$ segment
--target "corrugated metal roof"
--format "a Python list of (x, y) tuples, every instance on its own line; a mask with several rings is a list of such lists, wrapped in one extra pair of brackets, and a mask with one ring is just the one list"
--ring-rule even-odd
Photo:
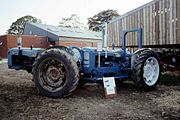
[[(26, 23), (26, 25), (29, 24), (31, 27), (31, 25), (39, 28), (46, 31), (59, 37), (65, 37), (80, 38), (93, 39), (97, 39), (101, 40), (102, 38), (102, 33), (100, 32), (96, 32), (88, 30), (84, 30), (73, 28), (61, 27), (50, 25), (42, 24), (38, 23)], [(30, 29), (29, 27), (27, 28), (26, 27), (25, 25), (25, 29), (29, 29)], [(35, 31), (31, 31), (33, 34), (37, 34), (32, 32), (34, 32)], [(27, 34), (26, 32), (25, 34)]]

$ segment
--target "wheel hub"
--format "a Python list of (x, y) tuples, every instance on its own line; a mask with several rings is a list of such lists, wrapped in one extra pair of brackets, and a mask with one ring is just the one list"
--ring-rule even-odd
[(56, 68), (57, 67), (51, 66), (50, 66), (47, 71), (46, 73), (49, 78), (50, 79), (55, 82), (56, 81), (60, 78), (61, 71)]
[(62, 89), (62, 88), (64, 85), (66, 81), (66, 71), (64, 67), (64, 66), (61, 61), (54, 59), (48, 59), (42, 63), (41, 66), (40, 75), (41, 83), (42, 87), (43, 87), (49, 91), (53, 91), (52, 92)]
[(153, 69), (152, 68), (150, 65), (146, 65), (148, 66), (145, 66), (144, 70), (145, 68), (144, 73), (144, 74), (146, 77), (150, 77), (152, 74)]
[(154, 57), (150, 57), (145, 61), (143, 71), (144, 69), (144, 75), (143, 73), (144, 80), (147, 85), (152, 86), (157, 82), (159, 75), (159, 73), (160, 69), (159, 64), (156, 58)]

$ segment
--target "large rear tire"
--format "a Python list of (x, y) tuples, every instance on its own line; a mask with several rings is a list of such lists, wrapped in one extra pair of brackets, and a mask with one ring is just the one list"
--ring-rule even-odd
[(150, 91), (156, 88), (157, 84), (158, 84), (161, 73), (161, 67), (158, 56), (157, 55), (155, 52), (149, 49), (142, 49), (135, 53), (132, 57), (131, 67), (132, 73), (132, 78), (136, 84), (137, 84), (140, 89), (146, 91)]
[(74, 91), (77, 86), (79, 78), (79, 70), (76, 63), (73, 59), (71, 55), (66, 51), (54, 48), (44, 51), (35, 61), (33, 67), (33, 77), (35, 84), (35, 85), (40, 93), (45, 96), (54, 98), (58, 98), (65, 97), (69, 95)]

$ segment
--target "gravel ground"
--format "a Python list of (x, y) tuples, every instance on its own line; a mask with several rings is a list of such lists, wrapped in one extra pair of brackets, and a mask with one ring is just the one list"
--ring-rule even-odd
[(167, 120), (172, 119), (176, 120), (180, 120), (180, 86), (158, 86), (157, 89), (151, 92), (144, 92), (138, 91), (134, 84), (127, 82), (122, 85), (117, 87), (118, 94), (115, 98), (109, 99), (104, 98), (104, 91), (102, 86), (94, 84), (89, 84), (80, 89), (77, 89), (74, 94), (66, 98), (60, 99), (53, 99), (42, 96), (38, 93), (32, 81), (32, 75), (27, 73), (26, 71), (21, 71), (9, 70), (5, 64), (0, 65), (0, 117), (1, 120), (65, 120), (117, 120), (121, 119), (123, 120), (127, 119), (134, 120), (163, 120), (163, 119)]

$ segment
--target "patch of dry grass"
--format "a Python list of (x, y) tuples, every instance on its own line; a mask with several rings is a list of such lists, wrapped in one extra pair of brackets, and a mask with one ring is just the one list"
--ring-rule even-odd
[(180, 91), (171, 91), (169, 92), (165, 92), (165, 93), (160, 96), (162, 97), (154, 98), (153, 97), (153, 101), (157, 103), (159, 107), (165, 107), (170, 109), (179, 110), (180, 110)]

